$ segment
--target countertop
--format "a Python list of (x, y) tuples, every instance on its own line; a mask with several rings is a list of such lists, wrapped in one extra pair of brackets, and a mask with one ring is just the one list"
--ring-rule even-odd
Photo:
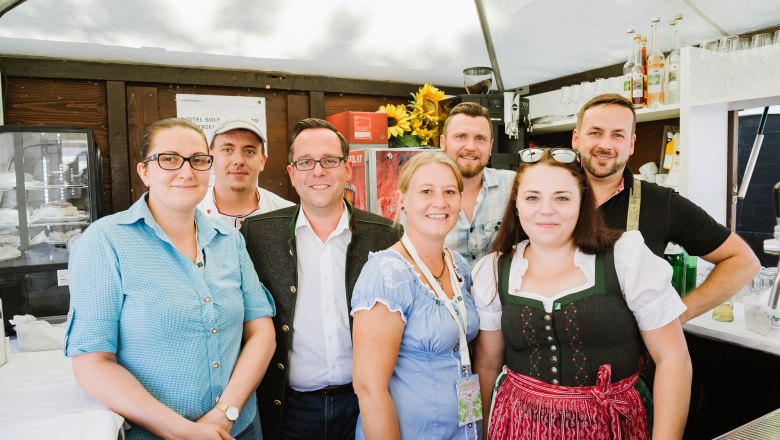
[(124, 419), (92, 398), (76, 384), (72, 372), (70, 359), (64, 356), (61, 350), (27, 352), (11, 351), (9, 361), (0, 368), (0, 435), (3, 439), (26, 440), (38, 440), (46, 438), (69, 439), (98, 439), (114, 440), (124, 437), (121, 429)]
[(766, 336), (747, 330), (744, 318), (744, 308), (742, 302), (736, 302), (733, 304), (734, 312), (734, 321), (730, 322), (720, 322), (712, 319), (712, 311), (709, 311), (687, 322), (683, 327), (684, 331), (700, 336), (721, 341), (780, 356), (780, 338)]

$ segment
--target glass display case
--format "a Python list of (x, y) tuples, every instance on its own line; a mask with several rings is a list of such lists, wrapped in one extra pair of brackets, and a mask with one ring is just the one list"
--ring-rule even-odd
[(69, 250), (87, 226), (98, 217), (102, 207), (100, 155), (90, 128), (39, 126), (1, 126), (0, 131), (0, 294), (8, 318), (16, 314), (31, 314), (37, 317), (66, 314), (68, 309), (67, 266)]

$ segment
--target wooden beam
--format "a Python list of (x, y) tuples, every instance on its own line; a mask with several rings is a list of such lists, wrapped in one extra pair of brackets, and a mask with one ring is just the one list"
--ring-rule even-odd
[[(408, 96), (422, 85), (397, 82), (339, 78), (311, 75), (299, 75), (280, 72), (268, 72), (171, 66), (98, 62), (44, 58), (28, 58), (5, 56), (0, 56), (0, 67), (10, 76), (69, 79), (79, 79), (149, 83), (162, 83), (260, 88), (295, 91), (315, 91), (355, 94), (393, 96)], [(462, 94), (462, 88), (438, 87), (447, 94)]]
[(309, 91), (309, 98), (310, 116), (316, 118), (325, 119), (325, 96), (324, 92), (318, 91)]
[(129, 153), (127, 126), (127, 107), (125, 81), (107, 81), (107, 111), (109, 142), (109, 156), (111, 175), (111, 193), (113, 213), (128, 209), (132, 203), (130, 187), (130, 176)]
[[(147, 126), (159, 119), (159, 110), (157, 87), (152, 87), (126, 86), (128, 116), (127, 121), (129, 167), (134, 171), (137, 165), (142, 159), (140, 151), (143, 134)], [(147, 188), (136, 172), (132, 172), (130, 182), (131, 197), (133, 202), (139, 199), (143, 193), (147, 191)]]

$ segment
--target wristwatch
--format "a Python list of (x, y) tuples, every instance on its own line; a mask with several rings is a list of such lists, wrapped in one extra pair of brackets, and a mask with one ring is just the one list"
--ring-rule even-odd
[(233, 422), (237, 420), (239, 416), (240, 411), (236, 406), (230, 405), (226, 403), (220, 403), (218, 402), (215, 407), (224, 412), (228, 420), (233, 421)]

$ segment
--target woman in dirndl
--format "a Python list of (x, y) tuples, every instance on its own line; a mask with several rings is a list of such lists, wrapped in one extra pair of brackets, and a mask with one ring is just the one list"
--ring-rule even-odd
[(647, 248), (639, 231), (621, 232), (607, 229), (596, 209), (592, 192), (580, 166), (578, 152), (567, 148), (529, 148), (520, 152), (521, 161), (500, 230), (491, 252), (474, 267), (473, 293), (480, 318), (480, 331), (476, 344), (475, 369), (479, 376), (485, 415), (490, 409), (487, 439), (567, 439), (572, 438), (617, 439), (649, 439), (645, 408), (635, 387), (640, 356), (646, 346), (657, 366), (654, 378), (654, 436), (661, 438), (682, 438), (690, 397), (691, 363), (678, 317), (686, 308), (671, 285), (672, 268)]

